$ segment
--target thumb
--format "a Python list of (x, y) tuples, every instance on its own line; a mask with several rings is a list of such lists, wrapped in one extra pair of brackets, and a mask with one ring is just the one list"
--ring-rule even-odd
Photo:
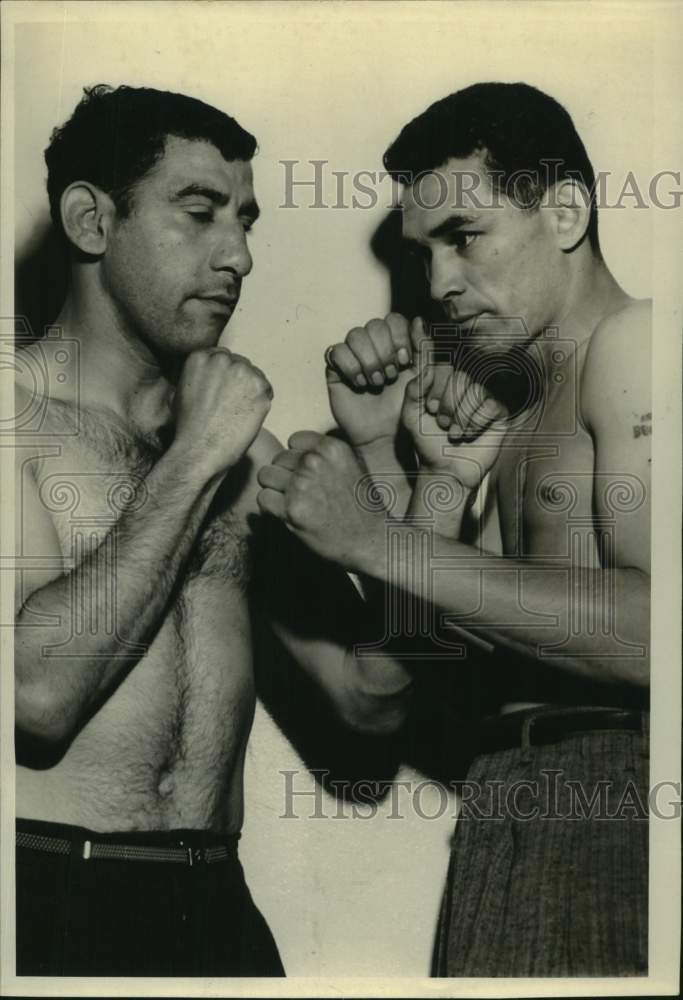
[(404, 397), (404, 407), (408, 404), (423, 407), (424, 400), (432, 385), (434, 380), (434, 367), (429, 364), (420, 370), (415, 378), (411, 379), (406, 386)]
[(409, 333), (413, 352), (413, 367), (419, 370), (423, 369), (427, 362), (431, 340), (424, 318), (417, 316), (411, 321)]

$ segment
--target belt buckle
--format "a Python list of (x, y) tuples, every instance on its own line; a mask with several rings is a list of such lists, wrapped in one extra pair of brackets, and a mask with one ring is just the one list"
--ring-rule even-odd
[(206, 860), (203, 846), (198, 846), (194, 847), (190, 844), (186, 844), (184, 840), (180, 840), (179, 845), (186, 853), (188, 866), (191, 867), (195, 864), (198, 864)]
[(186, 848), (188, 856), (188, 863), (191, 868), (195, 864), (199, 864), (206, 861), (205, 853), (203, 847), (195, 847), (189, 846)]

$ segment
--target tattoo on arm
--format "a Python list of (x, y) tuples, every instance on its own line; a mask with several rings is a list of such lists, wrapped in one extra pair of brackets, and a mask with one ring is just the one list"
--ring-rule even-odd
[(652, 432), (652, 416), (651, 412), (640, 415), (640, 422), (632, 427), (634, 438), (639, 438), (641, 436), (651, 436)]

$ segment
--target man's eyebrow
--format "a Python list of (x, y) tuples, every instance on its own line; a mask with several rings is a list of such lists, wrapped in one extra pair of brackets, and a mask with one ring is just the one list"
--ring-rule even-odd
[(464, 226), (476, 222), (480, 217), (476, 215), (465, 216), (463, 215), (455, 214), (448, 217), (428, 232), (428, 237), (432, 239), (438, 239), (456, 232)]
[[(171, 195), (171, 201), (176, 202), (188, 197), (195, 196), (205, 197), (219, 207), (223, 207), (229, 203), (231, 197), (227, 193), (206, 185), (191, 183)], [(240, 207), (240, 215), (248, 216), (254, 223), (260, 215), (260, 209), (256, 201), (252, 199)]]
[(204, 185), (195, 183), (191, 183), (171, 195), (171, 201), (175, 202), (190, 196), (200, 196), (208, 199), (218, 206), (225, 206), (230, 200), (229, 195), (223, 191)]

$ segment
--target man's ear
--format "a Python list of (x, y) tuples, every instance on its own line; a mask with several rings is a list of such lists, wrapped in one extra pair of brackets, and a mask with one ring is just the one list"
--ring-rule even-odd
[(116, 208), (111, 198), (97, 187), (85, 181), (78, 181), (71, 184), (64, 190), (60, 202), (60, 209), (63, 228), (70, 242), (84, 253), (94, 256), (100, 256), (105, 252), (112, 222), (116, 214)]
[(544, 206), (550, 214), (550, 221), (559, 247), (564, 251), (572, 251), (584, 237), (590, 222), (590, 198), (587, 189), (581, 182), (567, 178), (559, 181), (549, 189), (544, 200)]

